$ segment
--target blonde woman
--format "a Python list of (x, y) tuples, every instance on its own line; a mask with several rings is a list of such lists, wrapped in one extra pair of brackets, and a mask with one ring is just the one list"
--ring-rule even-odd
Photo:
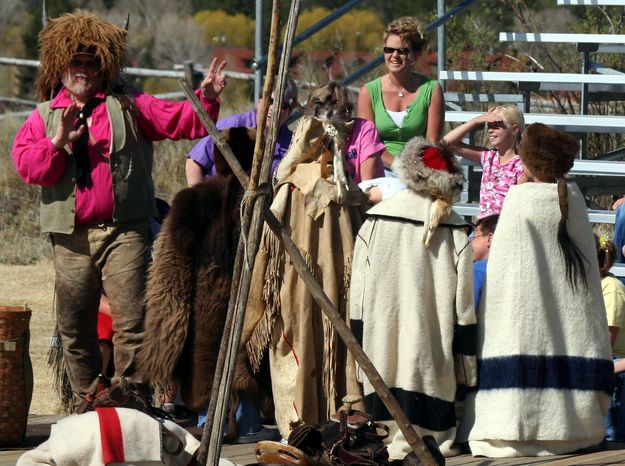
[(387, 149), (381, 154), (385, 167), (389, 167), (408, 141), (416, 136), (422, 136), (435, 143), (441, 138), (444, 120), (444, 101), (442, 89), (438, 82), (420, 74), (415, 73), (413, 69), (420, 55), (426, 50), (429, 39), (420, 21), (413, 17), (402, 17), (390, 22), (384, 33), (384, 57), (387, 73), (363, 86), (360, 90), (358, 105), (358, 117), (373, 121)]

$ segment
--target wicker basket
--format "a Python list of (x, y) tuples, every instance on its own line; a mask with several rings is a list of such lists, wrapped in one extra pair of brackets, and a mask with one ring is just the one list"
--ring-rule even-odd
[(29, 342), (29, 323), (32, 312), (26, 307), (16, 307), (0, 306), (0, 447), (12, 447), (20, 445), (25, 437), (28, 413), (32, 394), (32, 367), (28, 350)]

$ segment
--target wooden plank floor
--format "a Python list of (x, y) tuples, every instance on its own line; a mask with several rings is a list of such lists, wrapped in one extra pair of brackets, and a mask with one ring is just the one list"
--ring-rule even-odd
[[(446, 464), (450, 466), (515, 466), (530, 465), (579, 466), (625, 465), (625, 444), (609, 444), (606, 450), (582, 455), (566, 455), (546, 457), (493, 459), (487, 458), (474, 458), (469, 455), (463, 455), (447, 459)], [(14, 466), (22, 452), (35, 447), (47, 439), (50, 431), (50, 425), (60, 418), (57, 416), (30, 416), (29, 421), (27, 435), (23, 445), (18, 448), (0, 450), (0, 466)], [(230, 460), (239, 466), (255, 465), (254, 444), (246, 445), (224, 445), (221, 456)]]

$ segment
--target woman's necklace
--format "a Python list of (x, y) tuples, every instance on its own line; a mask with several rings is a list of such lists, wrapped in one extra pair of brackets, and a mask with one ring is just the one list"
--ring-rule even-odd
[(397, 93), (397, 94), (400, 98), (404, 98), (405, 96), (405, 91), (394, 84), (389, 75), (387, 75), (388, 80), (392, 87), (394, 87)]

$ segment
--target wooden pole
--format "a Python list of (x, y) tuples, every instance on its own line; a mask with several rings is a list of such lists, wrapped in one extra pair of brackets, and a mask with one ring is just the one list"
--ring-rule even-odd
[[(226, 402), (231, 390), (232, 382), (248, 298), (252, 275), (252, 266), (261, 237), (263, 224), (262, 213), (262, 205), (266, 205), (268, 201), (264, 196), (259, 198), (254, 195), (254, 191), (248, 191), (247, 194), (252, 194), (249, 205), (244, 213), (241, 239), (247, 231), (247, 244), (244, 253), (247, 260), (243, 261), (239, 286), (236, 298), (235, 312), (232, 329), (228, 343), (228, 358), (227, 362), (229, 370), (224, 370), (220, 388), (218, 392), (218, 408), (221, 408), (221, 419), (225, 417)], [(255, 188), (263, 183), (268, 184), (274, 148), (273, 142), (277, 136), (278, 127), (277, 123), (283, 89), (282, 88), (287, 72), (301, 1), (294, 0), (291, 5), (284, 41), (283, 52), (278, 73), (278, 85), (275, 89), (272, 124), (268, 140), (264, 148), (264, 155), (260, 168), (259, 177), (255, 176), (258, 170), (258, 156), (254, 161), (250, 186)], [(221, 423), (215, 422), (212, 429), (208, 455), (210, 461), (214, 458), (214, 464), (218, 463), (221, 440)], [(276, 44), (279, 31), (279, 0), (274, 0), (272, 28), (272, 36), (275, 28)], [(271, 83), (276, 70), (268, 67), (266, 82)], [(266, 85), (265, 90), (269, 98), (270, 87)], [(268, 102), (270, 98), (263, 99)], [(265, 137), (263, 132), (260, 137)]]
[[(226, 416), (226, 410), (236, 362), (236, 356), (240, 339), (251, 278), (251, 269), (262, 230), (262, 219), (260, 215), (253, 216), (255, 198), (251, 197), (252, 201), (243, 212), (240, 237), (235, 260), (229, 305), (219, 354), (215, 370), (211, 395), (198, 458), (199, 464), (218, 465), (222, 441), (223, 421)], [(266, 119), (271, 101), (270, 97), (275, 71), (275, 58), (272, 64), (268, 66), (263, 104), (258, 110), (260, 114), (251, 177), (241, 185), (248, 188), (247, 193), (254, 193), (258, 187), (262, 163), (259, 159), (265, 152), (264, 136), (266, 125)], [(280, 0), (273, 1), (269, 54), (275, 56), (280, 28)], [(251, 230), (255, 234), (247, 234)], [(264, 179), (269, 177), (268, 173)]]
[(190, 102), (203, 125), (213, 140), (214, 144), (217, 146), (242, 186), (247, 186), (249, 182), (249, 178), (247, 174), (243, 169), (219, 130), (218, 130), (198, 98), (190, 84), (186, 80), (181, 78), (178, 82), (187, 98)]
[(382, 401), (397, 424), (405, 439), (424, 466), (437, 466), (436, 462), (421, 439), (415, 431), (406, 415), (377, 370), (360, 345), (347, 325), (308, 268), (304, 259), (295, 243), (282, 225), (269, 208), (265, 207), (263, 211), (265, 222), (277, 237), (289, 255), (296, 271), (319, 306), (332, 323), (335, 329), (364, 372)]

